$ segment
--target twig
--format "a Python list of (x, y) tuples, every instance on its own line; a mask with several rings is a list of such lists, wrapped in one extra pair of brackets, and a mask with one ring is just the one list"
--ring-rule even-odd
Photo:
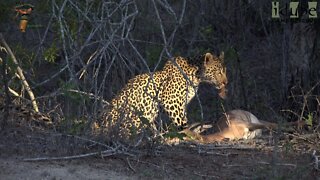
[(166, 53), (168, 57), (171, 57), (171, 55), (168, 49), (168, 44), (165, 32), (163, 25), (162, 20), (159, 13), (158, 9), (154, 0), (152, 0), (152, 1), (156, 15), (159, 22), (161, 32), (164, 44), (164, 48)]
[(315, 134), (303, 134), (305, 135), (300, 134), (284, 133), (285, 135), (293, 137), (297, 139), (299, 139), (307, 142), (311, 144), (315, 144), (318, 142), (314, 141), (311, 140), (315, 138), (313, 137), (317, 135)]
[[(201, 154), (207, 154), (221, 156), (225, 157), (229, 157), (231, 154), (231, 153), (224, 154), (222, 153), (211, 152), (199, 150), (198, 153)], [(232, 154), (237, 154), (238, 153), (234, 153)]]
[[(94, 53), (90, 55), (89, 59), (87, 60), (86, 64), (87, 66), (90, 62), (96, 55), (98, 51), (95, 51)], [(87, 71), (87, 69), (83, 69), (79, 77), (79, 79), (80, 79), (84, 76)]]
[(22, 97), (20, 94), (9, 87), (8, 88), (9, 92), (15, 96), (18, 97)]
[(69, 67), (67, 65), (62, 68), (56, 73), (51, 76), (49, 76), (51, 77), (35, 85), (34, 88), (38, 87), (39, 86), (43, 85), (49, 82), (55, 78), (63, 72)]
[(220, 179), (220, 177), (219, 176), (209, 175), (205, 175), (194, 172), (195, 175), (202, 177), (206, 179), (207, 178), (211, 179), (212, 178)]
[[(284, 163), (277, 163), (275, 164), (262, 161), (260, 162), (258, 162), (258, 164), (269, 165), (284, 166), (289, 166), (295, 168), (296, 168), (297, 165), (296, 164)], [(247, 165), (239, 164), (224, 164), (221, 166), (226, 167), (245, 167), (252, 166), (256, 166), (256, 164), (245, 164)]]
[(56, 157), (48, 157), (32, 158), (27, 158), (22, 160), (25, 161), (42, 161), (59, 160), (65, 160), (76, 159), (83, 158), (87, 157), (94, 156), (101, 154), (102, 158), (103, 157), (114, 155), (118, 153), (113, 150), (106, 150), (106, 151), (90, 153), (77, 155), (72, 156)]
[(65, 136), (67, 137), (79, 139), (83, 141), (87, 141), (101, 146), (107, 148), (108, 150), (101, 151), (97, 152), (83, 154), (70, 156), (54, 157), (47, 157), (31, 158), (22, 159), (25, 161), (39, 161), (58, 160), (65, 160), (76, 159), (94, 156), (99, 155), (103, 158), (104, 157), (110, 156), (118, 154), (122, 154), (127, 155), (132, 157), (136, 157), (133, 154), (129, 153), (127, 148), (121, 144), (119, 143), (114, 143), (117, 145), (114, 147), (112, 147), (100, 142), (93, 140), (77, 136), (71, 135), (66, 134), (68, 135), (58, 133), (54, 135), (61, 136)]
[[(68, 89), (67, 91), (76, 93), (84, 95), (86, 95), (90, 98), (94, 98), (95, 100), (96, 97), (97, 96), (91, 93), (85, 92), (84, 92), (77, 90), (72, 89)], [(107, 101), (106, 101), (101, 97), (96, 98), (100, 100), (101, 100), (104, 104), (109, 105), (111, 104)]]
[(296, 168), (297, 165), (296, 164), (284, 163), (277, 163), (273, 164), (275, 163), (270, 163), (262, 161), (260, 162), (258, 162), (258, 164), (269, 165), (284, 166), (290, 166), (294, 168)]
[(228, 149), (244, 150), (255, 150), (258, 148), (254, 147), (246, 146), (240, 146), (242, 145), (238, 146), (229, 146), (231, 145), (225, 146), (217, 146), (207, 145), (203, 145), (201, 146), (206, 147), (211, 150), (215, 150)]
[(64, 53), (64, 57), (66, 61), (68, 70), (71, 77), (71, 80), (75, 80), (75, 75), (73, 67), (71, 62), (70, 61), (70, 57), (69, 59), (66, 43), (67, 45), (66, 34), (66, 30), (63, 25), (64, 20), (63, 13), (65, 9), (66, 5), (68, 1), (69, 0), (64, 0), (64, 1), (61, 6), (62, 7), (59, 7), (56, 5), (57, 10), (59, 10), (58, 13), (58, 17), (57, 17), (60, 29), (62, 45), (62, 48)]
[(255, 164), (222, 164), (222, 167), (243, 167), (256, 166)]
[(148, 164), (146, 165), (151, 165), (157, 168), (161, 168), (162, 167), (158, 165), (150, 162), (144, 161), (142, 161), (138, 159), (133, 158), (131, 159), (137, 161), (137, 163)]
[(288, 112), (293, 114), (299, 118), (300, 118), (300, 115), (297, 113), (289, 109), (288, 110), (284, 109), (279, 111), (284, 112)]
[(56, 134), (59, 136), (64, 136), (73, 138), (78, 139), (80, 140), (89, 142), (100, 145), (101, 146), (108, 148), (109, 149), (116, 150), (121, 146), (118, 146), (114, 148), (111, 147), (103, 143), (97, 141), (91, 140), (93, 139), (89, 139), (82, 137), (73, 135), (63, 134)]
[[(35, 58), (36, 60), (37, 58), (38, 57), (40, 53), (40, 49), (41, 49), (46, 39), (48, 33), (50, 29), (53, 19), (53, 15), (51, 15), (50, 20), (49, 20), (45, 31), (42, 38), (41, 39), (39, 45), (39, 47), (36, 53)], [(34, 65), (33, 63), (32, 65)]]
[(18, 75), (19, 75), (20, 79), (22, 82), (22, 84), (26, 90), (29, 95), (33, 107), (36, 112), (39, 112), (38, 106), (36, 101), (35, 98), (34, 94), (31, 89), (23, 73), (23, 71), (19, 65), (19, 64), (14, 54), (9, 46), (6, 42), (1, 32), (0, 35), (0, 39), (2, 43), (6, 49), (8, 53), (11, 57), (13, 62), (17, 67), (16, 67)]
[(130, 162), (128, 157), (126, 159), (129, 167), (133, 172), (137, 172), (136, 171), (132, 166)]
[(320, 161), (320, 156), (317, 156), (316, 154), (316, 150), (313, 150), (312, 156), (314, 160), (313, 165), (314, 163), (314, 167), (316, 170), (320, 170), (320, 165), (319, 167)]
[[(110, 156), (118, 154), (124, 154), (130, 156), (135, 156), (127, 152), (127, 150), (123, 145), (119, 144), (114, 148), (111, 147), (105, 144), (89, 139), (84, 138), (77, 136), (70, 135), (66, 135), (64, 136), (75, 138), (86, 141), (94, 143), (102, 146), (107, 148), (108, 150), (101, 151), (97, 152), (83, 154), (70, 156), (56, 157), (49, 157), (31, 158), (22, 159), (25, 161), (38, 161), (57, 160), (65, 160), (76, 159), (94, 156), (99, 155), (103, 158), (104, 157)], [(59, 134), (57, 135), (61, 136), (64, 134)], [(121, 147), (121, 151), (120, 149)]]

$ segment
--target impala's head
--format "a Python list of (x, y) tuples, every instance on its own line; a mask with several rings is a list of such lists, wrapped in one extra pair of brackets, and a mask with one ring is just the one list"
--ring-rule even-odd
[(224, 99), (226, 98), (226, 93), (227, 91), (226, 86), (228, 82), (227, 76), (226, 73), (226, 68), (224, 62), (224, 52), (221, 52), (220, 56), (218, 57), (210, 53), (207, 53), (203, 56), (204, 60), (204, 68), (202, 76), (202, 81), (207, 82), (211, 84), (214, 84), (215, 86), (219, 91), (219, 96)]

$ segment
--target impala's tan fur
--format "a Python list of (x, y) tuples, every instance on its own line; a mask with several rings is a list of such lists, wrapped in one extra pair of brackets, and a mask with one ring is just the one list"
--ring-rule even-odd
[(225, 139), (233, 140), (240, 139), (251, 139), (256, 137), (261, 136), (261, 129), (265, 128), (272, 129), (276, 128), (277, 126), (276, 124), (260, 120), (250, 112), (242, 110), (232, 110), (225, 113), (213, 127), (215, 133), (207, 135), (202, 135), (198, 133), (194, 132), (189, 129), (183, 131), (192, 139), (200, 141), (202, 143), (206, 143), (217, 142), (221, 141)]

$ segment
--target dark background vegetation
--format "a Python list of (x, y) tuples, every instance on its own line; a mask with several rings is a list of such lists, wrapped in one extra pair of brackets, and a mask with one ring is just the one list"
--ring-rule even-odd
[[(136, 74), (159, 70), (167, 59), (173, 56), (192, 56), (207, 52), (219, 53), (224, 50), (228, 74), (228, 99), (224, 101), (220, 100), (215, 89), (205, 84), (201, 86), (199, 91), (204, 120), (214, 120), (221, 115), (223, 108), (227, 110), (241, 108), (252, 112), (262, 119), (276, 122), (301, 120), (307, 123), (312, 131), (318, 130), (320, 122), (320, 93), (319, 26), (318, 19), (308, 19), (305, 15), (293, 20), (283, 16), (280, 20), (271, 18), (271, 0), (258, 1), (248, 0), (235, 1), (207, 0), (117, 0), (32, 0), (26, 1), (0, 0), (0, 31), (16, 56), (34, 93), (41, 112), (48, 113), (63, 131), (79, 133), (87, 130), (91, 123), (98, 119), (101, 112), (107, 110), (102, 100), (110, 101), (126, 82)], [(12, 98), (23, 104), (30, 104), (30, 99), (15, 74), (15, 68), (8, 55), (2, 53), (0, 57), (8, 62), (7, 72), (8, 86), (20, 94), (22, 98)], [(19, 19), (14, 11), (14, 6), (20, 3), (32, 3), (35, 7), (29, 21), (27, 32), (22, 34), (18, 28)], [(189, 117), (192, 121), (201, 120), (201, 109), (198, 101), (193, 101), (189, 108)], [(0, 95), (4, 96), (4, 77), (2, 72)]]

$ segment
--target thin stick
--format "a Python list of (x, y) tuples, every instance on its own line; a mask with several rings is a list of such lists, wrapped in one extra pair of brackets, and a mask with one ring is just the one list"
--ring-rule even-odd
[(319, 163), (320, 165), (320, 158), (319, 160), (320, 156), (318, 156), (316, 155), (316, 151), (314, 150), (312, 154), (313, 160), (314, 158), (314, 164), (313, 162), (314, 166), (314, 167), (316, 170), (320, 170)]
[(205, 175), (194, 172), (194, 174), (203, 178), (207, 178), (212, 179), (210, 178), (219, 179), (217, 178), (221, 179), (220, 178), (219, 176), (209, 175)]
[(207, 148), (211, 150), (215, 150), (228, 149), (244, 150), (254, 150), (258, 149), (256, 147), (246, 146), (241, 145), (239, 146), (232, 146), (228, 145), (226, 146), (206, 145), (200, 145), (203, 146), (205, 148)]
[(136, 171), (132, 166), (130, 162), (128, 157), (126, 159), (129, 167), (133, 172), (137, 172)]
[[(80, 90), (68, 89), (67, 91), (76, 93), (84, 95), (86, 95), (90, 98), (96, 98), (96, 94), (95, 96), (93, 93), (78, 91)], [(97, 99), (102, 101), (104, 104), (109, 105), (111, 104), (109, 102), (104, 100), (103, 97), (97, 97)]]
[(22, 97), (20, 94), (9, 87), (8, 88), (9, 92), (15, 96), (18, 97)]
[(41, 161), (58, 160), (65, 160), (76, 159), (83, 158), (87, 157), (94, 156), (101, 154), (103, 158), (104, 157), (109, 156), (116, 154), (117, 153), (113, 150), (106, 150), (108, 151), (96, 152), (91, 153), (76, 155), (72, 156), (56, 157), (48, 157), (32, 158), (27, 158), (22, 160), (25, 161)]
[(296, 168), (297, 165), (296, 164), (284, 163), (276, 163), (274, 164), (262, 161), (263, 162), (258, 162), (258, 164), (270, 165), (283, 166), (290, 166)]
[[(278, 163), (274, 164), (262, 161), (263, 162), (258, 162), (258, 164), (268, 165), (284, 166), (289, 166), (295, 168), (296, 168), (297, 165), (296, 164), (284, 163)], [(223, 165), (223, 167), (245, 167), (252, 166), (256, 166), (257, 164), (249, 164), (245, 165), (241, 164), (231, 164), (227, 165)]]

